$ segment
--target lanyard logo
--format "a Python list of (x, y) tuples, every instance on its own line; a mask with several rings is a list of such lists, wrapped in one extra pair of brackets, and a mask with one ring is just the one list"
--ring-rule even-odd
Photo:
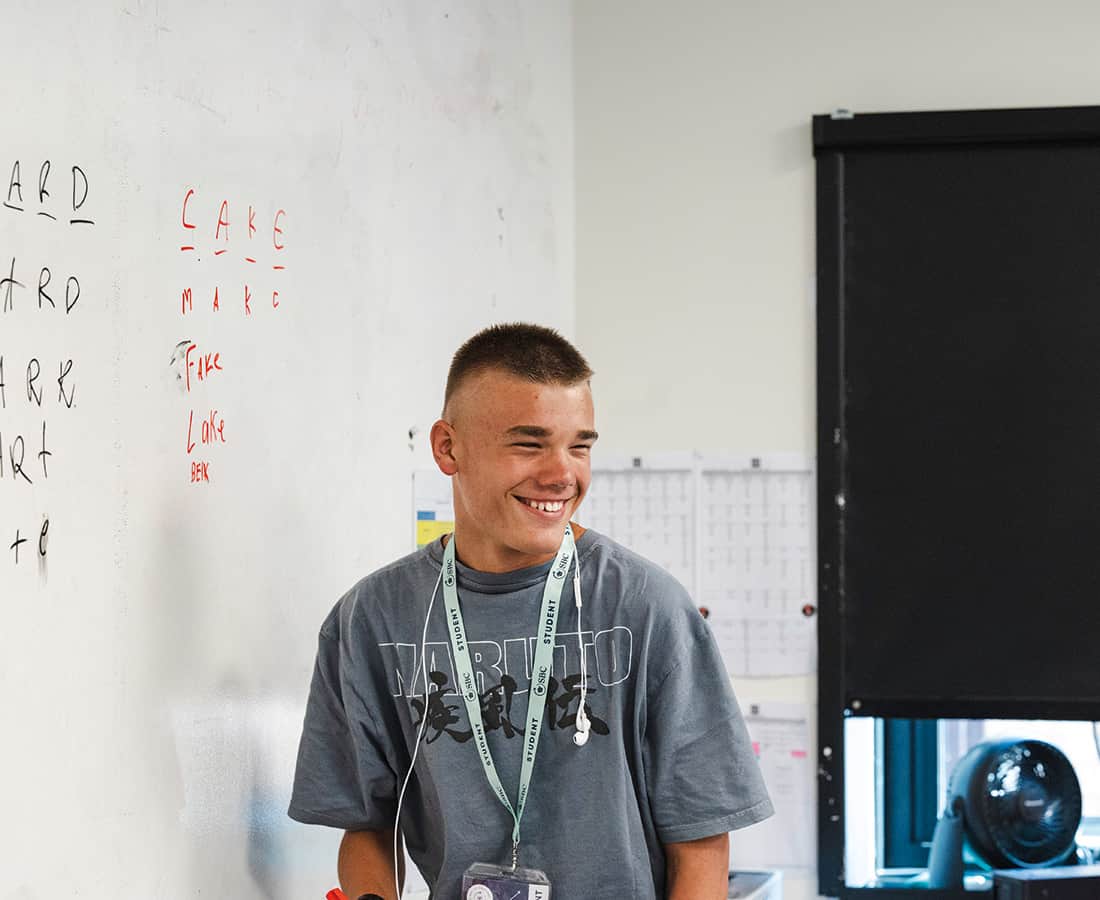
[(545, 695), (548, 676), (548, 669), (544, 666), (539, 669), (532, 689), (536, 695), (540, 696)]

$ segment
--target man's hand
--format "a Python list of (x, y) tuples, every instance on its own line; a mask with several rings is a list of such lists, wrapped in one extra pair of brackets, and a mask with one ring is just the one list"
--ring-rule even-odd
[(670, 843), (664, 845), (667, 863), (667, 900), (725, 900), (728, 894), (729, 848), (729, 837), (727, 832), (719, 835), (688, 842)]
[[(384, 900), (397, 900), (393, 863), (393, 847), (394, 833), (392, 829), (385, 831), (346, 831), (340, 846), (338, 858), (338, 876), (341, 887), (346, 895), (353, 900), (365, 894), (376, 894)], [(404, 878), (404, 855), (399, 842), (398, 851), (399, 876), (403, 884)]]

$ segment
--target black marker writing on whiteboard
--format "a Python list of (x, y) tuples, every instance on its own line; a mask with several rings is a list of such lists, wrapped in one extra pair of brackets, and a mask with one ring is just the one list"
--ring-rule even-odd
[(28, 362), (26, 373), (27, 396), (28, 402), (34, 402), (37, 406), (41, 406), (42, 400), (41, 388), (36, 388), (36, 383), (41, 371), (40, 363), (37, 358), (33, 358)]
[[(17, 435), (5, 445), (3, 434), (0, 432), (0, 482), (9, 480), (6, 476), (10, 475), (10, 480), (22, 484), (33, 484), (33, 480), (26, 470), (28, 449), (26, 441), (22, 435)], [(50, 521), (48, 517), (43, 515), (37, 542), (40, 575), (44, 578), (46, 574), (47, 541)], [(8, 547), (12, 552), (11, 560), (13, 565), (18, 565), (20, 560), (20, 551), (29, 541), (20, 525), (15, 525), (14, 537)], [(42, 478), (47, 477), (46, 457), (54, 455), (46, 446), (46, 422), (42, 421), (42, 442), (41, 449), (37, 454), (42, 466)], [(5, 523), (5, 528), (10, 527), (9, 523)]]
[[(15, 288), (26, 288), (26, 284), (19, 279), (16, 274), (18, 263), (16, 257), (12, 257), (7, 276), (0, 278), (0, 292), (3, 296), (3, 313), (12, 313), (16, 311), (16, 301)], [(53, 273), (49, 266), (41, 266), (39, 270), (37, 290), (37, 310), (49, 313), (59, 308), (53, 294), (46, 290), (53, 279)], [(74, 274), (66, 277), (64, 293), (64, 314), (71, 314), (80, 297), (81, 289), (79, 280)]]
[(74, 218), (70, 218), (70, 224), (85, 224), (90, 225), (94, 224), (92, 219), (80, 217), (76, 217), (77, 212), (83, 207), (88, 197), (89, 187), (88, 179), (82, 169), (75, 164), (72, 168), (73, 198), (73, 210)]
[(20, 170), (20, 163), (18, 159), (14, 163), (12, 169), (7, 196), (3, 206), (21, 213), (23, 210), (22, 190)]
[[(47, 553), (47, 539), (49, 528), (49, 518), (44, 518), (39, 534), (37, 544), (38, 554), (40, 561), (44, 561)], [(22, 534), (21, 529), (16, 528), (15, 537), (9, 548), (14, 554), (14, 563), (17, 565), (19, 561), (19, 551), (21, 546), (29, 541)]]
[[(69, 343), (81, 336), (65, 323), (88, 306), (86, 284), (96, 284), (65, 268), (65, 259), (80, 247), (59, 245), (55, 236), (64, 232), (66, 223), (85, 233), (95, 224), (96, 180), (79, 162), (55, 166), (49, 158), (25, 167), (17, 158), (11, 164), (6, 192), (0, 183), (0, 198), (8, 211), (0, 208), (0, 215), (20, 224), (13, 232), (0, 266), (0, 335), (25, 339), (26, 354), (0, 356), (0, 427), (0, 527), (7, 538), (12, 565), (37, 555), (40, 575), (44, 578), (51, 519), (39, 508), (36, 525), (17, 512), (14, 521), (6, 520), (10, 510), (19, 508), (3, 494), (14, 490), (24, 496), (42, 497), (43, 486), (51, 479), (71, 477), (65, 452), (58, 452), (51, 441), (67, 434), (62, 424), (59, 432), (54, 421), (76, 406), (79, 365), (55, 346), (34, 346), (50, 333)], [(20, 335), (20, 327), (34, 319), (34, 330)], [(8, 378), (14, 379), (12, 397), (7, 396)]]
[[(73, 164), (70, 169), (72, 193), (71, 217), (67, 220), (70, 225), (89, 226), (96, 224), (86, 208), (91, 191), (91, 183), (86, 172), (79, 164)], [(17, 213), (27, 212), (23, 195), (22, 172), (20, 160), (16, 159), (11, 168), (7, 191), (3, 206)], [(59, 217), (49, 209), (52, 203), (50, 190), (47, 186), (51, 171), (51, 160), (45, 160), (40, 165), (38, 175), (37, 199), (39, 208), (35, 211), (38, 215), (56, 222)]]
[(56, 308), (55, 303), (48, 293), (46, 293), (45, 288), (49, 283), (51, 278), (51, 273), (49, 267), (43, 266), (40, 271), (38, 290), (38, 306), (40, 310), (44, 304), (42, 302), (44, 298), (50, 304), (51, 308)]
[(25, 443), (22, 435), (17, 435), (14, 442), (9, 446), (9, 458), (11, 465), (13, 478), (20, 477), (24, 479), (27, 484), (33, 484), (32, 479), (28, 476), (24, 470), (25, 448)]
[(26, 542), (27, 538), (21, 538), (19, 529), (17, 527), (15, 535), (15, 539), (8, 549), (14, 549), (14, 555), (15, 563), (18, 564), (19, 558), (19, 547)]
[(51, 453), (53, 452), (46, 449), (46, 423), (44, 419), (42, 426), (42, 449), (38, 452), (38, 456), (41, 462), (44, 478), (48, 477), (46, 462), (46, 457), (54, 455)]
[(16, 280), (15, 275), (15, 259), (13, 256), (8, 276), (0, 280), (0, 290), (4, 295), (3, 312), (7, 313), (14, 309), (13, 287), (26, 287), (23, 283)]
[(66, 380), (71, 373), (73, 366), (73, 360), (69, 359), (59, 364), (59, 376), (57, 380), (58, 388), (58, 401), (63, 402), (67, 408), (72, 408), (75, 396), (75, 385), (69, 384), (69, 391), (66, 395)]
[[(27, 458), (27, 439), (19, 432), (5, 444), (4, 439), (4, 432), (0, 431), (0, 482), (10, 479), (17, 482), (21, 480), (27, 484), (34, 484), (34, 479), (26, 472)], [(38, 451), (31, 450), (38, 459), (41, 466), (43, 479), (48, 478), (46, 458), (55, 455), (47, 448), (46, 437), (46, 421), (43, 419), (41, 430), (41, 445)]]

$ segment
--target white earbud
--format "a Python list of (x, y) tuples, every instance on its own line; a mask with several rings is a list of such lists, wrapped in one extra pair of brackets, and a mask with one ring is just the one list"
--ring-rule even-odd
[(582, 706), (577, 716), (576, 725), (577, 730), (573, 737), (574, 742), (576, 746), (580, 747), (584, 746), (587, 742), (589, 735), (591, 724)]

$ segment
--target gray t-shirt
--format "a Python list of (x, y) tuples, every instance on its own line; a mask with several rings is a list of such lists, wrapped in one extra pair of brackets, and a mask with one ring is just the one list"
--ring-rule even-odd
[[(773, 811), (730, 683), (708, 626), (681, 585), (667, 571), (589, 529), (577, 541), (583, 600), (580, 635), (571, 577), (562, 595), (553, 668), (539, 748), (522, 827), (520, 865), (544, 870), (551, 879), (554, 900), (656, 900), (666, 893), (663, 843), (688, 841), (751, 825)], [(321, 626), (318, 655), (305, 718), (289, 815), (299, 821), (352, 830), (391, 828), (423, 714), (428, 718), (402, 810), (401, 826), (409, 852), (433, 890), (433, 900), (459, 900), (463, 872), (474, 862), (509, 862), (513, 819), (489, 788), (459, 693), (440, 589), (432, 607), (426, 645), (430, 692), (424, 703), (421, 643), (424, 619), (442, 565), (442, 543), (438, 541), (364, 578), (342, 598)], [(458, 589), (494, 763), (513, 803), (518, 783), (530, 673), (542, 593), (550, 563), (503, 574), (482, 573), (459, 564)], [(580, 643), (587, 657), (590, 738), (582, 748), (572, 742), (580, 697)]]

